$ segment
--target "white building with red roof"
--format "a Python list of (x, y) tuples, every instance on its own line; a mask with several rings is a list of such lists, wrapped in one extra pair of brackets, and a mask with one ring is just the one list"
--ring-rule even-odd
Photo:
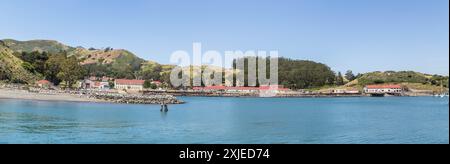
[(138, 80), (120, 79), (116, 79), (114, 83), (114, 88), (120, 90), (143, 90), (144, 88), (144, 80)]
[(236, 92), (241, 92), (248, 93), (265, 91), (274, 90), (280, 92), (285, 92), (290, 90), (280, 85), (273, 85), (269, 86), (265, 85), (267, 86), (253, 87), (234, 87), (220, 86), (216, 86), (198, 87), (194, 87), (193, 90), (198, 91), (217, 91)]
[(369, 85), (364, 88), (365, 93), (372, 94), (399, 94), (403, 92), (403, 87), (400, 85)]

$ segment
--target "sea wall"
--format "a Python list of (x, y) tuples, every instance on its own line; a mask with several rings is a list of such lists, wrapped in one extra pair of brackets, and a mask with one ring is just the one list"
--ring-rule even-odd
[(180, 100), (178, 100), (175, 96), (169, 95), (134, 95), (114, 94), (100, 94), (96, 93), (89, 96), (91, 98), (93, 98), (105, 101), (110, 102), (125, 104), (183, 104), (184, 102)]

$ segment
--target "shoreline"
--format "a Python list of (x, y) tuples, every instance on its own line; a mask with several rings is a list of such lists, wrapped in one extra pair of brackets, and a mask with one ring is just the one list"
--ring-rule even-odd
[[(79, 96), (71, 94), (65, 94), (61, 93), (55, 94), (51, 94), (35, 93), (24, 90), (12, 89), (0, 88), (0, 99), (9, 100), (22, 100), (39, 101), (62, 102), (88, 103), (103, 103), (114, 104), (114, 102), (99, 99), (84, 97), (86, 96)], [(201, 97), (210, 98), (208, 97), (215, 98), (276, 98), (283, 99), (288, 98), (286, 99), (293, 98), (351, 98), (360, 97), (362, 98), (371, 96), (358, 95), (354, 95), (350, 96), (351, 95), (329, 96), (331, 95), (323, 96), (325, 95), (319, 96), (315, 95), (315, 96), (311, 95), (305, 96), (282, 96), (270, 97), (248, 96), (226, 96), (196, 95), (178, 95), (178, 97)], [(400, 97), (434, 97), (429, 95), (422, 95), (420, 96), (397, 96)], [(391, 97), (390, 95), (386, 97)], [(391, 96), (394, 97), (396, 96)], [(127, 103), (122, 103), (125, 104)]]
[(48, 94), (34, 93), (23, 90), (9, 89), (0, 89), (0, 99), (20, 100), (41, 101), (65, 102), (69, 102), (90, 103), (111, 103), (109, 102), (96, 99), (92, 99), (68, 94)]
[(186, 103), (179, 100), (175, 97), (170, 95), (155, 95), (151, 96), (137, 95), (107, 94), (103, 93), (85, 93), (77, 91), (72, 92), (70, 91), (65, 93), (56, 91), (57, 92), (49, 92), (48, 90), (44, 90), (44, 92), (36, 91), (30, 91), (21, 89), (11, 88), (0, 88), (0, 99), (30, 100), (33, 101), (46, 101), (65, 102), (98, 103), (121, 104), (145, 104), (150, 105), (171, 104), (181, 104)]

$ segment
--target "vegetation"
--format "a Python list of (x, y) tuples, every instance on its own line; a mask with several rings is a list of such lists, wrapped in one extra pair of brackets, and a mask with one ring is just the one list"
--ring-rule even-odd
[[(4, 43), (0, 41), (0, 80), (6, 80), (10, 82), (17, 83), (26, 83), (30, 84), (34, 82), (34, 81), (39, 78), (33, 74), (23, 67), (23, 65), (27, 66), (31, 66), (27, 64), (23, 64), (24, 62), (18, 58), (13, 55), (13, 51), (6, 47)], [(28, 68), (31, 69), (31, 67)]]
[(50, 55), (48, 60), (46, 61), (45, 66), (45, 70), (44, 74), (46, 79), (53, 83), (53, 84), (58, 85), (60, 84), (61, 80), (62, 79), (58, 78), (58, 75), (61, 71), (62, 65), (66, 59), (66, 56), (64, 55), (60, 55), (56, 54), (54, 55)]
[(336, 77), (336, 85), (340, 86), (343, 85), (344, 85), (345, 81), (344, 83), (344, 78), (341, 73), (342, 72), (338, 72), (337, 76)]
[[(170, 86), (170, 78), (171, 70), (176, 66), (170, 65), (162, 65), (155, 62), (146, 61), (138, 57), (129, 51), (111, 48), (99, 49), (92, 48), (86, 49), (82, 47), (73, 48), (54, 41), (37, 40), (24, 42), (12, 40), (0, 40), (0, 80), (6, 80), (11, 82), (32, 84), (35, 80), (46, 79), (57, 85), (63, 82), (66, 86), (71, 87), (76, 81), (81, 79), (86, 76), (95, 76), (100, 77), (105, 76), (113, 78), (141, 79), (146, 80), (145, 88), (156, 88), (150, 82), (154, 80), (162, 81)], [(296, 60), (285, 58), (279, 58), (279, 84), (292, 89), (313, 89), (331, 87), (342, 87), (347, 82), (346, 87), (360, 87), (371, 84), (401, 84), (417, 88), (433, 89), (440, 88), (448, 88), (449, 83), (448, 76), (430, 75), (409, 71), (393, 72), (395, 71), (379, 72), (374, 72), (356, 75), (350, 70), (343, 75), (341, 72), (335, 73), (325, 64), (302, 60)], [(236, 63), (242, 60), (247, 67), (249, 57), (234, 60), (233, 68), (236, 68)], [(197, 77), (202, 75), (193, 73), (193, 66), (184, 68), (191, 72), (191, 78)], [(225, 76), (224, 71), (230, 71), (222, 68), (218, 68), (213, 71), (220, 72)], [(248, 68), (239, 71), (243, 71), (245, 75), (248, 75)], [(245, 78), (244, 86), (248, 86), (248, 78)], [(233, 85), (236, 85), (236, 79), (234, 74)], [(270, 68), (269, 63), (266, 67), (268, 72)], [(204, 67), (200, 67), (203, 73)]]
[(431, 85), (438, 86), (448, 87), (448, 76), (433, 75), (429, 75), (415, 72), (411, 71), (402, 71), (398, 72), (392, 71), (388, 71), (386, 72), (376, 72), (368, 73), (363, 75), (357, 79), (359, 85), (377, 84), (392, 83), (414, 83), (427, 84)]
[(76, 85), (77, 80), (78, 80), (83, 77), (84, 73), (84, 71), (81, 66), (78, 60), (74, 57), (68, 57), (61, 61), (60, 70), (56, 77), (65, 82), (65, 87), (70, 88), (72, 88), (75, 83)]
[(151, 80), (161, 80), (161, 74), (163, 70), (163, 66), (155, 62), (148, 62), (144, 64), (143, 64), (139, 73), (138, 73), (140, 78), (142, 79)]
[(22, 65), (24, 68), (33, 73), (42, 74), (40, 75), (44, 74), (45, 70), (45, 63), (49, 58), (49, 54), (46, 52), (41, 52), (35, 51), (31, 52), (24, 52), (18, 53), (20, 52), (14, 52), (13, 55), (20, 59), (24, 62)]
[[(292, 89), (302, 89), (319, 87), (327, 85), (333, 85), (336, 80), (336, 76), (334, 72), (327, 65), (311, 61), (301, 60), (296, 60), (285, 58), (278, 58), (278, 64), (279, 84)], [(240, 60), (244, 60), (245, 65), (246, 69), (247, 69), (249, 56), (245, 58), (238, 59), (234, 62), (234, 66), (236, 69), (236, 63)], [(248, 70), (243, 70), (245, 75), (248, 75)], [(246, 77), (245, 85), (249, 84)], [(270, 67), (268, 63), (267, 67), (269, 72)]]
[(356, 77), (351, 70), (348, 70), (345, 75), (345, 77), (348, 81), (352, 81), (356, 79)]
[(157, 85), (151, 82), (153, 81), (150, 80), (145, 80), (144, 84), (144, 88), (147, 89), (157, 89)]
[(22, 41), (18, 41), (10, 39), (6, 39), (2, 41), (4, 42), (4, 44), (12, 50), (16, 52), (28, 52), (28, 53), (36, 51), (41, 52), (45, 52), (54, 54), (55, 53), (59, 53), (63, 51), (73, 51), (75, 48), (61, 44), (56, 41), (46, 40), (42, 40)]

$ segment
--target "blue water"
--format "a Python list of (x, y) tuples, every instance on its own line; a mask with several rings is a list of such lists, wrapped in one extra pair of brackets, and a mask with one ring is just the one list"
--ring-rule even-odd
[(55, 102), (11, 100), (0, 100), (0, 143), (155, 143), (159, 144), (166, 143), (172, 144), (181, 143), (232, 144), (247, 143), (261, 144), (282, 143), (304, 143), (309, 144), (322, 143), (449, 143), (449, 98), (417, 97), (361, 98), (292, 98), (288, 99), (272, 98), (217, 98), (183, 97), (187, 104), (170, 106), (170, 111), (166, 114), (161, 114), (159, 106), (151, 105), (131, 105)]

